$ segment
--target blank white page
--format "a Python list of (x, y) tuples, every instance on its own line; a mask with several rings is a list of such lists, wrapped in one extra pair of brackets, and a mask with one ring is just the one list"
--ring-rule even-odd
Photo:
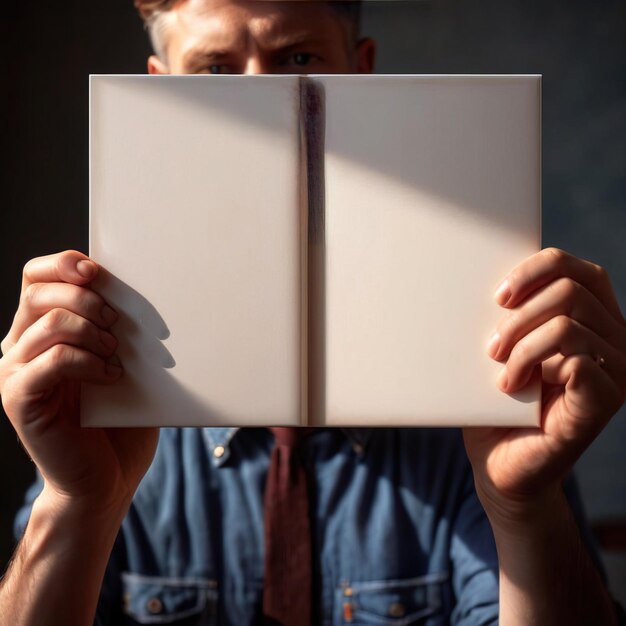
[(108, 271), (94, 286), (122, 315), (113, 330), (120, 340), (119, 354), (125, 370), (124, 378), (113, 386), (84, 386), (82, 416), (85, 425), (299, 425), (305, 400), (301, 319), (302, 314), (299, 185), (299, 89), (297, 77), (95, 76), (91, 78), (91, 256)]
[(454, 76), (316, 77), (325, 101), (325, 303), (324, 338), (316, 356), (325, 366), (317, 385), (317, 401), (313, 404), (316, 424), (385, 426), (494, 424), (501, 425), (537, 425), (539, 418), (539, 391), (538, 384), (513, 398), (497, 390), (494, 380), (502, 366), (485, 355), (488, 341), (504, 311), (493, 300), (494, 289), (509, 270), (540, 247), (540, 77)]

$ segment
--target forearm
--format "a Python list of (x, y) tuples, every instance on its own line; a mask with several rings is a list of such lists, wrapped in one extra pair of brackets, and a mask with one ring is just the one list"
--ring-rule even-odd
[(18, 626), (41, 624), (65, 626), (92, 625), (105, 569), (126, 508), (122, 503), (105, 511), (86, 504), (68, 501), (44, 491), (34, 504), (29, 523), (0, 587), (0, 623)]
[(611, 626), (617, 623), (613, 604), (584, 544), (566, 499), (560, 492), (530, 512), (526, 510), (517, 520), (499, 511), (488, 512), (496, 541), (500, 571), (500, 626), (560, 625), (585, 626), (590, 624)]

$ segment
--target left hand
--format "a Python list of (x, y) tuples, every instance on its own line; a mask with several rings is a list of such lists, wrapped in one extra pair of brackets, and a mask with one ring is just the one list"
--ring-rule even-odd
[(512, 515), (556, 492), (565, 474), (623, 403), (626, 395), (626, 322), (620, 311), (607, 274), (603, 268), (556, 249), (546, 249), (530, 257), (513, 269), (496, 292), (496, 301), (507, 310), (487, 348), (491, 357), (506, 363), (497, 383), (503, 392), (514, 392), (524, 387), (540, 367), (543, 387), (540, 429), (466, 428), (464, 432), (465, 444), (473, 469), (477, 489), (487, 513)]

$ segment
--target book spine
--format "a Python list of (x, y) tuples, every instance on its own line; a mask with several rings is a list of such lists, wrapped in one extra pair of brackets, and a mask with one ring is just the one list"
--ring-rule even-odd
[(304, 398), (301, 425), (318, 426), (325, 422), (324, 408), (325, 404), (325, 187), (324, 164), (325, 138), (325, 97), (323, 85), (313, 79), (301, 76), (300, 81), (301, 194), (301, 215), (306, 231), (303, 235), (303, 325), (306, 342), (303, 351), (304, 372), (303, 381)]

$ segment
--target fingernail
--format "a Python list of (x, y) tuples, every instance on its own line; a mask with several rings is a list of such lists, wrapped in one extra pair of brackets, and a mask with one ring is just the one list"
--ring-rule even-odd
[(503, 368), (499, 374), (496, 381), (498, 386), (502, 391), (506, 391), (508, 387), (508, 374), (506, 368)]
[(505, 306), (511, 298), (511, 292), (509, 282), (506, 278), (500, 285), (497, 289), (494, 295), (495, 300), (502, 306)]
[(114, 336), (104, 331), (99, 331), (100, 340), (102, 344), (108, 352), (114, 351), (117, 345), (117, 341)]
[(501, 342), (501, 338), (498, 332), (495, 332), (492, 336), (489, 342), (487, 350), (488, 355), (495, 359), (499, 351), (500, 346)]
[(118, 318), (118, 314), (108, 305), (104, 305), (101, 311), (101, 317), (104, 323), (108, 326), (112, 325)]
[(95, 274), (96, 268), (93, 262), (85, 260), (80, 260), (76, 265), (77, 270), (80, 275), (86, 278), (92, 278)]

